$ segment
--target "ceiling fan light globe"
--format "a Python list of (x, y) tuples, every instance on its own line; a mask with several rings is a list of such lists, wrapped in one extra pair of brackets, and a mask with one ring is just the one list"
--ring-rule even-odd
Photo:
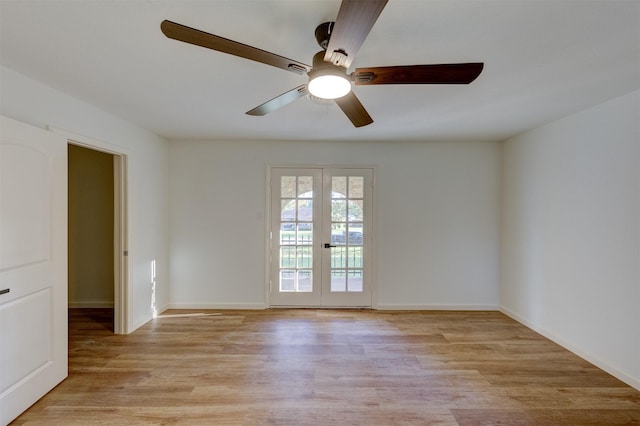
[(308, 91), (314, 96), (324, 99), (336, 99), (347, 95), (351, 90), (351, 84), (349, 80), (342, 76), (327, 74), (316, 76), (309, 81), (308, 86)]

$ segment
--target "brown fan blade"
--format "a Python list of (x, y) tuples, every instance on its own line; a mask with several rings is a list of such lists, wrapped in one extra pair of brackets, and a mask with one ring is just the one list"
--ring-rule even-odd
[(308, 94), (307, 85), (303, 84), (272, 99), (245, 113), (248, 115), (259, 116), (263, 116), (296, 100)]
[(388, 1), (389, 0), (343, 0), (340, 7), (332, 33), (331, 33), (324, 60), (343, 67), (348, 68), (352, 62), (360, 48)]
[(359, 100), (353, 92), (353, 90), (343, 97), (335, 99), (335, 101), (355, 127), (361, 127), (373, 123), (373, 120)]
[(461, 64), (421, 65), (403, 66), (376, 67), (364, 68), (357, 68), (353, 74), (353, 78), (356, 85), (395, 84), (468, 84), (475, 80), (482, 71), (484, 63), (463, 63)]
[(305, 74), (311, 70), (311, 66), (273, 53), (218, 36), (170, 21), (164, 20), (161, 24), (161, 30), (168, 38), (211, 49), (243, 58), (259, 62), (286, 70), (299, 74)]

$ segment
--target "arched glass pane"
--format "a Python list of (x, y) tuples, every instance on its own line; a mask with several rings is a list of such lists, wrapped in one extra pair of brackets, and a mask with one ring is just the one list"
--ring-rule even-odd
[(333, 176), (332, 179), (331, 193), (332, 198), (347, 198), (347, 177), (343, 176)]
[(359, 198), (361, 199), (364, 198), (364, 178), (360, 176), (350, 176), (348, 179), (348, 195), (350, 199)]
[(313, 176), (298, 176), (298, 183), (297, 194), (298, 198), (313, 198)]
[(296, 176), (281, 176), (281, 198), (296, 198)]

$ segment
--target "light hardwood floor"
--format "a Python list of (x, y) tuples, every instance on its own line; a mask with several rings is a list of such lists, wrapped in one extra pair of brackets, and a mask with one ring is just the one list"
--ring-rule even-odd
[[(216, 311), (217, 315), (195, 316), (170, 316), (155, 319), (129, 336), (112, 335), (109, 310), (74, 310), (70, 311), (69, 377), (13, 422), (17, 425), (45, 424), (49, 425), (146, 424), (171, 425), (562, 425), (640, 425), (640, 392), (498, 312), (402, 312), (343, 310)], [(186, 311), (171, 311), (164, 314), (175, 315)]]

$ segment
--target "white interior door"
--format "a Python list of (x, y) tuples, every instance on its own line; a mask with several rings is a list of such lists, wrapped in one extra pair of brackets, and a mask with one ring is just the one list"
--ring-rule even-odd
[(0, 116), (0, 336), (0, 424), (7, 424), (30, 406), (67, 376), (67, 156), (67, 138)]
[(373, 173), (372, 169), (319, 168), (272, 168), (271, 173), (270, 290), (270, 305), (275, 306), (371, 307), (371, 277), (372, 189)]

